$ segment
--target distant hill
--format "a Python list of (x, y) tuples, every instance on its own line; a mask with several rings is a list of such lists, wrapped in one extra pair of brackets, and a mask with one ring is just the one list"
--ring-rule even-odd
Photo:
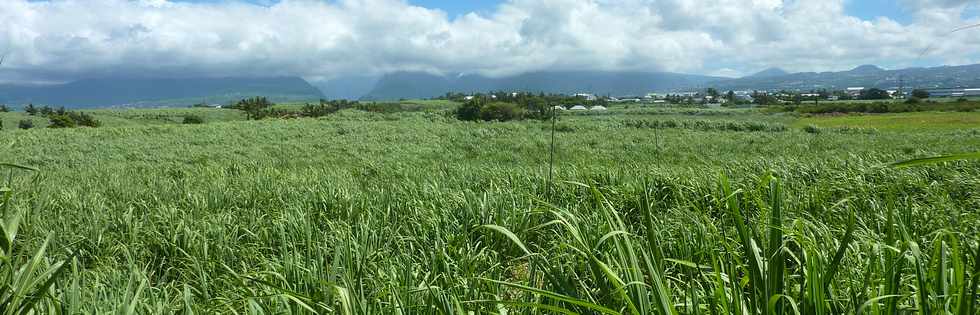
[(913, 68), (894, 70), (886, 70), (873, 65), (863, 65), (847, 71), (814, 73), (816, 72), (790, 73), (776, 76), (775, 71), (763, 76), (755, 75), (737, 79), (723, 80), (710, 83), (708, 86), (723, 90), (800, 90), (823, 89), (843, 89), (849, 87), (873, 87), (887, 89), (902, 86), (909, 88), (971, 87), (980, 87), (980, 65), (949, 66), (926, 68)]
[(58, 85), (28, 86), (0, 85), (0, 103), (12, 105), (22, 105), (27, 104), (59, 106), (78, 108), (125, 106), (141, 107), (160, 106), (185, 106), (205, 101), (211, 104), (223, 104), (246, 97), (257, 96), (265, 96), (276, 102), (306, 100), (314, 100), (324, 97), (320, 91), (301, 78), (295, 77), (272, 77), (270, 78), (194, 78), (172, 79), (127, 79), (123, 78), (101, 79), (86, 79)]
[(592, 71), (552, 71), (548, 72), (534, 72), (498, 78), (492, 78), (480, 75), (442, 76), (416, 72), (400, 72), (387, 75), (381, 78), (370, 92), (361, 99), (368, 100), (386, 100), (436, 97), (450, 92), (471, 93), (503, 90), (554, 93), (593, 93), (599, 95), (642, 95), (655, 91), (667, 91), (686, 88), (724, 79), (717, 77), (660, 72), (614, 72)]
[(770, 68), (748, 76), (745, 78), (766, 78), (782, 76), (789, 74), (790, 73), (780, 68)]
[(379, 80), (378, 76), (362, 76), (354, 75), (327, 80), (315, 81), (310, 81), (310, 83), (321, 91), (326, 99), (339, 99), (356, 100), (368, 93), (373, 89)]

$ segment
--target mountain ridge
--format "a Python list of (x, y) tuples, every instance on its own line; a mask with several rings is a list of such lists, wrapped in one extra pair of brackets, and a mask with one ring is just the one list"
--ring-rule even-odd
[(704, 84), (725, 78), (708, 76), (665, 72), (595, 71), (537, 71), (510, 76), (495, 78), (478, 75), (445, 76), (419, 72), (397, 72), (383, 76), (369, 93), (360, 99), (365, 100), (386, 100), (414, 98), (429, 98), (443, 95), (448, 92), (463, 93), (473, 93), (495, 91), (519, 91), (553, 93), (592, 93), (598, 95), (644, 95), (652, 91), (671, 90)]
[(744, 78), (755, 78), (776, 77), (786, 75), (790, 73), (780, 68), (776, 67), (772, 67), (747, 76)]
[(818, 89), (839, 90), (851, 87), (860, 87), (888, 89), (902, 87), (907, 89), (922, 88), (980, 87), (980, 63), (971, 65), (906, 68), (902, 69), (888, 70), (872, 65), (861, 65), (850, 70), (833, 72), (803, 72), (791, 73), (779, 76), (759, 77), (749, 76), (737, 79), (721, 80), (710, 83), (708, 87), (724, 90), (811, 90)]
[(276, 101), (309, 100), (323, 98), (323, 93), (300, 77), (272, 77), (260, 78), (226, 77), (222, 78), (103, 78), (83, 79), (62, 84), (48, 85), (0, 85), (0, 103), (15, 105), (24, 105), (30, 103), (37, 105), (64, 106), (74, 108), (112, 107), (123, 106), (141, 107), (165, 105), (170, 106), (185, 106), (205, 101), (212, 104), (221, 104), (252, 96), (264, 96)]

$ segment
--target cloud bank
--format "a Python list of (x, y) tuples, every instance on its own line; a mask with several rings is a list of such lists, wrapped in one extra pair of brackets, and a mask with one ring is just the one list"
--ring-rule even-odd
[[(405, 70), (441, 73), (478, 73), (494, 76), (541, 70), (628, 70), (740, 75), (774, 65), (795, 71), (825, 71), (846, 69), (865, 62), (895, 67), (927, 63), (957, 64), (980, 63), (980, 29), (949, 34), (950, 30), (980, 21), (966, 13), (978, 10), (974, 0), (898, 0), (896, 4), (915, 15), (912, 24), (904, 25), (887, 18), (865, 21), (846, 14), (843, 0), (509, 0), (488, 15), (468, 14), (451, 19), (444, 11), (414, 6), (402, 0), (342, 0), (338, 1), (284, 0), (264, 6), (234, 1), (194, 3), (159, 0), (73, 0), (51, 1), (3, 0), (0, 5), (0, 54), (6, 52), (8, 61), (0, 70), (0, 81), (53, 82), (87, 77), (124, 76), (241, 76), (296, 75), (318, 81), (347, 76), (369, 76)], [(928, 47), (932, 47), (923, 59), (918, 56)]]

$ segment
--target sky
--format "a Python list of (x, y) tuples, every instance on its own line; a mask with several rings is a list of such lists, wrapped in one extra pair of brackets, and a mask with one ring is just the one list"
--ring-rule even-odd
[(980, 27), (949, 33), (959, 27), (980, 24), (980, 0), (179, 0), (0, 0), (0, 54), (7, 56), (0, 70), (1, 83), (52, 83), (92, 77), (301, 76), (313, 82), (379, 75), (400, 71), (419, 71), (449, 75), (468, 73), (501, 76), (544, 70), (663, 71), (736, 77), (776, 66), (792, 72), (846, 70), (862, 64), (874, 64), (890, 69), (918, 66), (958, 65), (980, 63)]

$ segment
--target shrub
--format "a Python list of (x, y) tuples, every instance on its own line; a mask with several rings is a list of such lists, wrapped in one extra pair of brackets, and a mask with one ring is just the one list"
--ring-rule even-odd
[(962, 97), (960, 99), (959, 97), (956, 101), (960, 103), (966, 102), (970, 101), (966, 98)]
[(918, 97), (914, 96), (905, 101), (906, 104), (919, 104), (921, 101), (922, 100)]
[(93, 127), (98, 127), (102, 124), (92, 116), (83, 112), (68, 112), (62, 115), (66, 115), (72, 119), (78, 126)]
[(18, 124), (18, 128), (23, 129), (30, 129), (34, 127), (33, 122), (34, 121), (27, 119), (23, 119), (25, 120), (20, 120)]
[(403, 109), (400, 103), (358, 103), (354, 105), (354, 108), (363, 111), (377, 113), (392, 113), (401, 112)]
[(456, 109), (455, 114), (456, 118), (460, 120), (467, 121), (475, 121), (480, 119), (481, 105), (479, 101), (471, 100), (461, 105)]
[(803, 128), (803, 130), (806, 132), (812, 134), (819, 134), (821, 131), (822, 130), (818, 127), (814, 125), (808, 125)]
[(925, 99), (930, 97), (930, 93), (928, 91), (920, 89), (916, 89), (911, 92), (912, 97), (921, 99)]
[(485, 121), (508, 121), (522, 118), (524, 110), (520, 109), (517, 105), (510, 103), (495, 102), (483, 106), (480, 110), (480, 118)]
[(1, 104), (0, 105), (0, 112), (10, 112), (10, 108), (8, 106)]
[(359, 102), (344, 100), (334, 100), (328, 101), (321, 99), (318, 104), (305, 104), (301, 110), (300, 116), (305, 117), (321, 117), (338, 112), (338, 111), (349, 108), (358, 108), (367, 111), (371, 111), (369, 108), (360, 106)]
[(67, 115), (59, 115), (53, 114), (49, 116), (50, 123), (48, 127), (51, 128), (72, 128), (76, 127), (76, 123), (72, 118)]
[(275, 105), (265, 97), (254, 97), (244, 99), (229, 107), (233, 109), (238, 109), (246, 112), (246, 119), (250, 120), (255, 119), (260, 119), (268, 116), (268, 113), (261, 113), (265, 110)]
[(202, 124), (205, 122), (203, 117), (196, 115), (189, 115), (184, 115), (182, 123), (185, 124)]

